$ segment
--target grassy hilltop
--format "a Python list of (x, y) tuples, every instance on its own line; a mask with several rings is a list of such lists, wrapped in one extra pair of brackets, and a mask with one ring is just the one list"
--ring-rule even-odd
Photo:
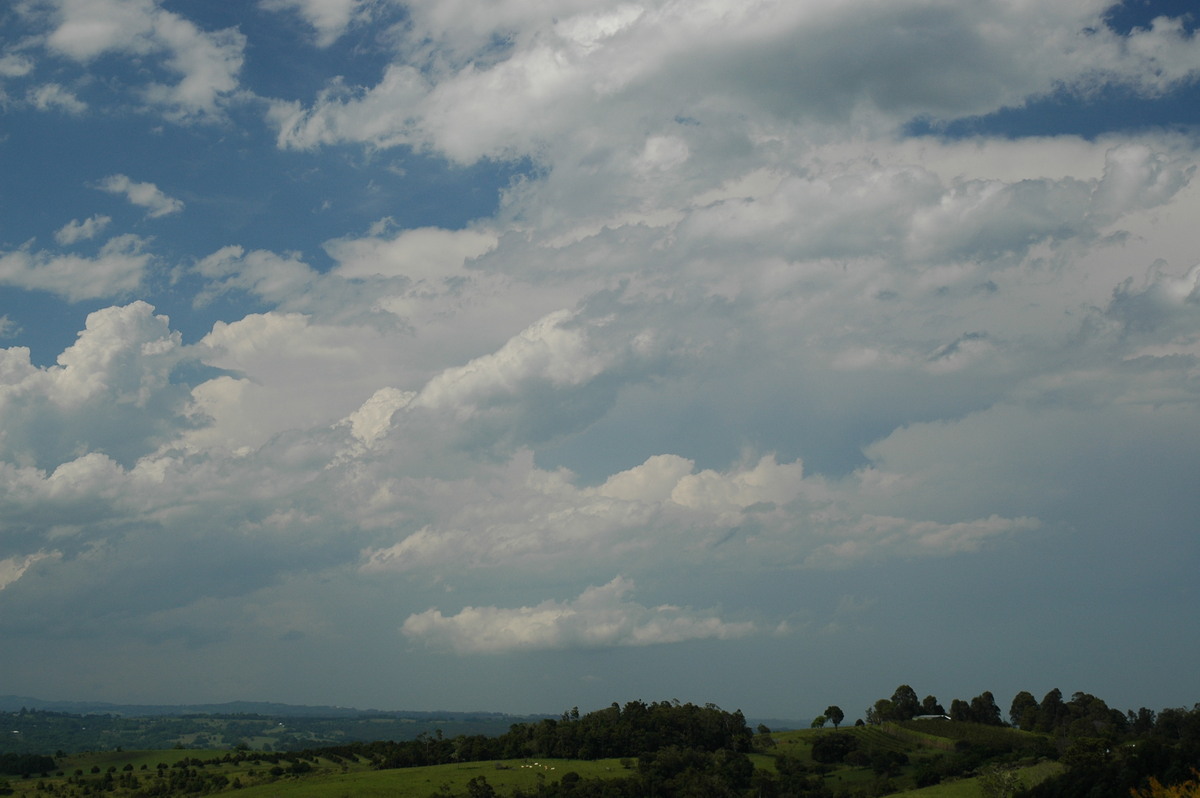
[[(1054, 796), (1129, 798), (1132, 790), (1147, 798), (1200, 798), (1193, 769), (1200, 765), (1200, 708), (1118, 713), (1093, 696), (1078, 692), (1067, 702), (1056, 689), (1039, 702), (1025, 692), (1014, 698), (1010, 725), (1002, 722), (990, 692), (926, 718), (913, 715), (911, 689), (904, 685), (891, 700), (882, 699), (867, 713), (870, 722), (838, 727), (845, 715), (834, 705), (807, 730), (774, 732), (763, 725), (750, 729), (741, 713), (675, 702), (629, 702), (582, 715), (575, 709), (561, 716), (514, 723), (504, 733), (445, 735), (440, 728), (412, 739), (351, 740), (287, 751), (257, 749), (250, 734), (231, 746), (199, 747), (213, 737), (204, 732), (166, 749), (20, 753), (0, 742), (0, 795), (73, 798), (94, 795), (134, 798), (237, 794), (239, 798), (377, 796), (428, 798), (871, 798), (892, 794), (933, 798), (1050, 798)], [(109, 739), (94, 716), (73, 716), (72, 723), (92, 723), (99, 740)], [(924, 703), (932, 710), (940, 707), (931, 696)]]
[[(241, 798), (265, 798), (284, 794), (296, 798), (338, 798), (345, 796), (424, 798), (435, 795), (511, 795), (514, 790), (536, 795), (573, 780), (603, 781), (651, 780), (646, 762), (626, 756), (591, 760), (530, 757), (400, 768), (379, 769), (368, 757), (318, 751), (289, 754), (223, 750), (170, 749), (151, 751), (115, 751), (73, 754), (55, 759), (55, 771), (8, 778), (14, 796), (66, 796), (104, 794), (115, 796), (194, 795), (234, 792)], [(836, 794), (885, 794), (914, 788), (931, 763), (946, 761), (957, 739), (945, 736), (950, 723), (937, 728), (917, 731), (897, 726), (795, 731), (755, 735), (746, 758), (752, 766), (751, 781), (805, 781), (815, 788), (818, 782)], [(934, 791), (914, 792), (934, 796), (980, 796), (977, 779), (964, 771)], [(821, 763), (821, 740), (844, 738), (857, 741), (848, 762)], [(1054, 763), (1035, 765), (1035, 754), (1014, 761), (1028, 784), (1062, 768)], [(1022, 732), (1004, 729), (1000, 737), (1010, 736), (1009, 751), (1032, 750)], [(960, 740), (971, 724), (961, 724), (954, 729)], [(975, 729), (974, 734), (988, 734), (991, 730)]]

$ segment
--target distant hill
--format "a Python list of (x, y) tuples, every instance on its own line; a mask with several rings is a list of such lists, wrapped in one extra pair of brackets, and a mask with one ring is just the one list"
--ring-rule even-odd
[[(380, 710), (322, 705), (295, 705), (272, 702), (239, 701), (205, 704), (123, 704), (87, 701), (53, 701), (26, 696), (0, 695), (0, 722), (11, 734), (0, 735), (0, 753), (44, 753), (49, 751), (184, 748), (229, 748), (241, 744), (265, 750), (290, 751), (355, 741), (416, 739), (422, 735), (475, 735), (496, 736), (506, 733), (514, 724), (535, 723), (558, 715), (512, 715), (494, 712)], [(774, 731), (807, 728), (808, 723), (778, 719), (750, 720), (752, 728), (762, 723)]]
[[(175, 716), (204, 714), (217, 715), (249, 714), (271, 717), (338, 718), (383, 717), (432, 722), (443, 720), (463, 721), (467, 720), (519, 722), (557, 716), (546, 714), (512, 715), (504, 713), (481, 711), (428, 711), (364, 709), (324, 705), (296, 705), (283, 703), (252, 701), (234, 701), (222, 703), (173, 705), (149, 704), (122, 704), (88, 701), (56, 701), (24, 696), (0, 695), (0, 712), (16, 712), (23, 708), (74, 714), (108, 714), (131, 717)], [(775, 731), (807, 729), (811, 721), (799, 719), (764, 718), (749, 718), (748, 723), (753, 727), (762, 724)]]
[(775, 732), (795, 730), (802, 730), (810, 728), (811, 723), (811, 719), (802, 720), (798, 719), (766, 718), (747, 718), (748, 725), (752, 728), (756, 728), (760, 725), (763, 725)]
[(236, 701), (215, 704), (147, 705), (41, 700), (33, 697), (0, 695), (0, 725), (9, 733), (0, 735), (0, 754), (60, 751), (183, 748), (231, 748), (242, 744), (263, 750), (286, 751), (355, 741), (416, 739), (422, 735), (478, 735), (493, 736), (506, 733), (513, 724), (540, 721), (548, 715), (519, 716), (493, 712), (438, 712), (365, 710), (344, 707), (293, 705), (269, 702)]
[(0, 712), (16, 712), (23, 708), (74, 714), (108, 714), (133, 717), (171, 716), (205, 714), (212, 715), (227, 715), (250, 714), (271, 717), (335, 718), (388, 717), (421, 720), (503, 719), (508, 718), (521, 719), (548, 717), (544, 715), (510, 715), (492, 712), (430, 711), (402, 711), (367, 709), (320, 705), (296, 705), (272, 702), (236, 701), (222, 703), (169, 705), (151, 704), (122, 704), (87, 701), (54, 701), (24, 696), (0, 695)]

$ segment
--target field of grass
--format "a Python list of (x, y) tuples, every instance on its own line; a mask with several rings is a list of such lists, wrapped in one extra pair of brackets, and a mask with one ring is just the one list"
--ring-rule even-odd
[(624, 769), (618, 760), (600, 760), (594, 761), (539, 759), (535, 761), (516, 760), (501, 762), (478, 762), (404, 769), (384, 770), (363, 769), (346, 773), (332, 772), (244, 788), (238, 792), (239, 798), (264, 798), (284, 794), (292, 798), (339, 798), (345, 796), (412, 798), (426, 798), (444, 788), (456, 793), (465, 792), (469, 781), (481, 776), (499, 792), (504, 793), (515, 787), (534, 789), (542, 778), (548, 783), (559, 781), (565, 773), (574, 772), (585, 778), (618, 778), (630, 775), (632, 771)]
[[(978, 778), (967, 778), (923, 788), (896, 793), (892, 798), (981, 798), (982, 792)], [(1057, 762), (1047, 761), (1016, 769), (1024, 789), (1035, 786), (1045, 779), (1063, 772), (1064, 766)]]
[[(501, 796), (518, 787), (534, 792), (540, 782), (553, 784), (572, 771), (584, 779), (628, 777), (636, 773), (636, 759), (631, 770), (615, 758), (594, 761), (546, 759), (473, 762), (418, 768), (376, 770), (365, 760), (329, 758), (272, 761), (270, 753), (233, 762), (231, 750), (168, 749), (149, 751), (110, 751), (73, 754), (58, 760), (56, 773), (24, 779), (8, 777), (16, 798), (31, 798), (48, 793), (77, 794), (113, 783), (115, 797), (170, 783), (177, 793), (235, 793), (241, 798), (340, 798), (344, 796), (424, 798), (443, 793), (465, 793), (470, 780), (482, 776)], [(899, 795), (917, 798), (977, 798), (981, 791), (975, 778), (961, 778), (914, 790), (915, 775), (929, 760), (950, 755), (945, 746), (950, 734), (959, 739), (996, 732), (962, 727), (937, 726), (929, 729), (880, 726), (780, 732), (772, 735), (776, 745), (750, 757), (756, 769), (777, 773), (776, 757), (781, 756), (796, 760), (831, 787), (874, 791), (885, 781), (869, 767), (845, 764), (823, 765), (812, 760), (813, 743), (824, 735), (842, 733), (858, 739), (860, 751), (903, 753), (910, 762), (887, 779)], [(1021, 769), (1024, 784), (1031, 786), (1063, 768), (1056, 762), (1044, 762)], [(191, 787), (180, 786), (190, 778)]]
[[(297, 798), (339, 798), (343, 796), (425, 798), (444, 789), (457, 793), (465, 792), (470, 779), (482, 776), (502, 794), (516, 787), (534, 789), (542, 779), (547, 783), (556, 782), (571, 771), (583, 778), (622, 778), (637, 771), (624, 768), (618, 758), (591, 761), (549, 759), (476, 762), (404, 769), (375, 770), (364, 762), (335, 762), (319, 758), (306, 773), (298, 775), (271, 775), (271, 763), (246, 761), (239, 763), (209, 763), (198, 769), (210, 776), (220, 775), (244, 785), (235, 791), (240, 798), (265, 798), (281, 795)], [(95, 783), (111, 771), (114, 778), (126, 773), (144, 781), (156, 778), (159, 762), (167, 765), (168, 773), (179, 760), (218, 759), (231, 752), (170, 749), (162, 751), (101, 752), (78, 754), (61, 759), (58, 764), (63, 776), (34, 776), (28, 779), (7, 778), (16, 796), (38, 795), (37, 785), (53, 786), (60, 792), (72, 779)]]
[[(773, 753), (795, 758), (809, 767), (820, 767), (812, 758), (812, 743), (822, 735), (837, 733), (849, 734), (859, 740), (859, 748), (904, 753), (911, 763), (890, 780), (903, 791), (894, 794), (924, 798), (978, 798), (981, 793), (977, 778), (948, 779), (938, 785), (917, 789), (904, 789), (914, 784), (913, 773), (921, 763), (952, 753), (957, 744), (982, 745), (1018, 752), (1028, 763), (1039, 741), (1038, 736), (1016, 730), (958, 722), (919, 721), (902, 724), (887, 724), (880, 726), (850, 727), (787, 731), (771, 734), (777, 745), (769, 750)], [(831, 766), (825, 776), (826, 783), (833, 787), (857, 788), (872, 785), (878, 778), (868, 767)], [(1024, 783), (1031, 787), (1063, 768), (1054, 761), (1018, 768)]]
[(623, 769), (618, 760), (583, 761), (579, 760), (514, 760), (502, 762), (466, 762), (459, 764), (438, 764), (432, 767), (385, 770), (358, 769), (348, 773), (330, 773), (290, 780), (285, 779), (267, 784), (243, 788), (238, 793), (239, 798), (268, 798), (285, 794), (290, 798), (337, 798), (342, 796), (424, 798), (444, 789), (457, 793), (467, 792), (467, 782), (481, 776), (500, 793), (508, 792), (516, 786), (532, 790), (540, 779), (550, 782), (562, 779), (564, 774), (574, 772), (586, 779), (613, 779), (632, 774), (630, 770)]
[(202, 760), (219, 759), (231, 753), (229, 750), (205, 749), (168, 749), (149, 751), (113, 751), (87, 752), (71, 755), (59, 760), (59, 769), (69, 772), (77, 768), (88, 772), (92, 766), (99, 766), (102, 771), (113, 765), (120, 770), (127, 764), (132, 765), (134, 770), (139, 770), (143, 764), (149, 769), (154, 769), (159, 762), (171, 766), (183, 759), (193, 758)]

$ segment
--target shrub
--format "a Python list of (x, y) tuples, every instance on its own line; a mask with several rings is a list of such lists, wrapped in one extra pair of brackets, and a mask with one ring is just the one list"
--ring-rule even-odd
[(822, 763), (830, 764), (844, 761), (847, 755), (858, 748), (858, 739), (851, 734), (835, 733), (833, 734), (823, 734), (814, 741), (811, 752), (813, 760)]

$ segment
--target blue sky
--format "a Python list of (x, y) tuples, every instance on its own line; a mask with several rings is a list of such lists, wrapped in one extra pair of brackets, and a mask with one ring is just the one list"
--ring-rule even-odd
[(247, 699), (389, 708), (555, 712), (638, 699), (709, 701), (759, 717), (811, 717), (833, 701), (853, 715), (903, 682), (942, 698), (1087, 690), (1122, 708), (1194, 703), (1200, 396), (1200, 276), (1195, 243), (1200, 51), (1191, 3), (745, 2), (270, 0), (242, 4), (154, 0), (21, 0), (0, 11), (0, 647), (6, 692), (57, 699), (171, 703)]

